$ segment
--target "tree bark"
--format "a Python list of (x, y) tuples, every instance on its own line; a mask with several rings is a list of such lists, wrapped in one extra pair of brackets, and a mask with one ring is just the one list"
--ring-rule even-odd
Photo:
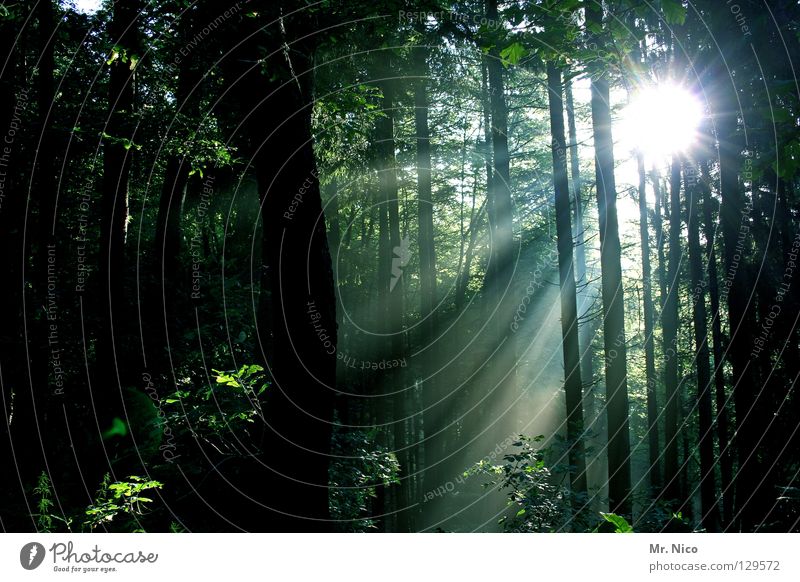
[(255, 527), (278, 531), (329, 531), (328, 471), (336, 378), (337, 323), (333, 277), (311, 129), (313, 94), (312, 60), (314, 47), (311, 40), (302, 38), (309, 24), (304, 13), (281, 18), (281, 26), (269, 29), (267, 52), (273, 55), (266, 65), (273, 78), (266, 82), (259, 69), (253, 70), (251, 90), (258, 90), (267, 99), (259, 108), (258, 115), (264, 122), (262, 140), (266, 139), (255, 159), (263, 213), (262, 255), (271, 297), (270, 305), (274, 339), (274, 356), (269, 365), (274, 380), (263, 407), (266, 424), (263, 452), (269, 469), (263, 482), (247, 483), (272, 511), (264, 522), (255, 510), (247, 520)]
[[(600, 233), (604, 335), (605, 371), (608, 429), (609, 506), (612, 512), (627, 515), (631, 513), (631, 487), (628, 396), (627, 387), (627, 362), (624, 320), (624, 302), (621, 263), (621, 251), (616, 203), (612, 130), (608, 79), (599, 62), (592, 65), (591, 96), (592, 122), (596, 162), (597, 196)], [(591, 3), (586, 8), (586, 22), (601, 28), (603, 20), (601, 8)], [(602, 47), (605, 43), (603, 35), (596, 35), (596, 42)]]
[[(379, 161), (379, 177), (383, 210), (388, 236), (388, 247), (384, 247), (382, 259), (384, 263), (383, 273), (389, 272), (389, 276), (377, 282), (383, 289), (381, 296), (384, 327), (383, 332), (387, 341), (385, 359), (398, 359), (402, 357), (405, 336), (402, 327), (404, 276), (404, 269), (408, 261), (408, 240), (401, 240), (400, 229), (397, 172), (394, 135), (395, 103), (396, 88), (394, 80), (388, 77), (394, 76), (388, 54), (383, 54), (379, 73), (383, 79), (379, 83), (383, 95), (382, 104), (383, 116), (378, 119), (376, 126)], [(393, 446), (401, 466), (401, 484), (391, 493), (396, 494), (397, 513), (394, 517), (396, 528), (400, 531), (410, 531), (411, 526), (410, 495), (411, 480), (408, 475), (409, 459), (407, 445), (406, 422), (407, 413), (405, 391), (401, 391), (392, 396), (393, 436)], [(395, 384), (402, 385), (403, 377), (398, 368), (390, 376)]]
[(716, 500), (712, 391), (711, 373), (709, 359), (707, 314), (705, 300), (706, 281), (704, 277), (703, 260), (700, 244), (700, 224), (701, 220), (700, 191), (697, 167), (693, 162), (687, 161), (684, 165), (686, 192), (690, 278), (694, 326), (695, 358), (697, 381), (697, 400), (699, 416), (699, 427), (698, 443), (700, 454), (701, 523), (708, 531), (716, 531), (719, 527), (718, 512)]
[(636, 156), (639, 181), (638, 189), (639, 222), (642, 265), (644, 336), (647, 403), (648, 441), (649, 449), (649, 478), (651, 489), (655, 491), (660, 488), (660, 457), (661, 453), (659, 445), (658, 420), (659, 413), (656, 393), (657, 383), (655, 365), (654, 310), (652, 295), (652, 276), (650, 258), (650, 244), (648, 222), (648, 211), (646, 195), (646, 174), (643, 155), (639, 152)]
[(429, 74), (426, 47), (419, 46), (414, 49), (417, 70), (420, 77), (414, 88), (417, 174), (418, 186), (418, 201), (420, 273), (421, 317), (425, 322), (424, 327), (427, 341), (433, 338), (436, 327), (435, 309), (436, 301), (436, 264), (434, 240), (433, 209), (431, 177), (431, 165), (430, 132), (428, 122), (428, 107), (427, 78)]
[(581, 506), (587, 493), (586, 469), (583, 436), (584, 431), (580, 358), (578, 331), (577, 301), (573, 255), (573, 240), (570, 213), (570, 196), (567, 169), (562, 92), (561, 71), (552, 63), (547, 63), (547, 76), (552, 144), (553, 174), (555, 202), (561, 305), (562, 344), (565, 372), (565, 388), (567, 412), (567, 434), (572, 491), (579, 496), (577, 503)]
[(729, 427), (727, 397), (725, 384), (722, 334), (717, 261), (715, 244), (716, 234), (715, 224), (712, 218), (712, 206), (716, 203), (711, 194), (711, 179), (707, 162), (702, 161), (701, 166), (701, 173), (703, 192), (704, 233), (706, 238), (709, 290), (712, 321), (712, 349), (714, 365), (714, 375), (717, 435), (720, 453), (720, 495), (722, 504), (721, 525), (725, 528), (732, 513), (733, 490), (731, 486), (733, 477), (732, 457), (729, 445)]
[(665, 389), (665, 412), (664, 495), (667, 501), (676, 501), (679, 497), (678, 423), (679, 410), (678, 346), (679, 290), (681, 250), (680, 242), (681, 232), (680, 200), (681, 172), (680, 161), (675, 156), (672, 161), (670, 180), (669, 237), (668, 261), (666, 277), (667, 289), (662, 313)]
[[(572, 202), (574, 211), (575, 265), (575, 276), (578, 292), (579, 342), (581, 349), (581, 373), (583, 382), (591, 388), (594, 376), (594, 369), (591, 345), (594, 336), (595, 328), (594, 319), (588, 319), (592, 304), (587, 268), (583, 200), (574, 103), (571, 80), (564, 83), (565, 90), (572, 188)], [(581, 325), (580, 319), (585, 319)]]

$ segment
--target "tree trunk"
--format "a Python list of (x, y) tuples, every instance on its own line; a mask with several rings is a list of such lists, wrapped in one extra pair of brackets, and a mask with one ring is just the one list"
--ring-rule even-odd
[(701, 162), (701, 173), (703, 188), (704, 233), (706, 238), (710, 305), (712, 317), (712, 347), (714, 363), (714, 378), (715, 390), (717, 435), (720, 453), (720, 495), (722, 503), (722, 514), (720, 518), (723, 528), (727, 527), (732, 511), (733, 491), (732, 486), (733, 472), (731, 451), (729, 445), (729, 428), (727, 398), (725, 383), (719, 290), (717, 261), (715, 244), (716, 226), (712, 218), (712, 206), (716, 203), (711, 194), (711, 179), (707, 162)]
[(681, 171), (679, 160), (674, 156), (671, 167), (669, 217), (669, 243), (666, 279), (667, 286), (662, 315), (665, 387), (665, 414), (664, 495), (667, 501), (676, 501), (679, 497), (678, 426), (678, 392), (679, 388), (678, 367), (679, 282), (681, 251), (680, 241), (681, 233), (680, 199)]
[(687, 162), (684, 166), (684, 173), (687, 197), (687, 213), (690, 281), (691, 285), (695, 343), (695, 358), (697, 378), (699, 425), (698, 444), (700, 451), (701, 524), (709, 531), (717, 531), (719, 526), (716, 498), (712, 394), (711, 374), (709, 360), (707, 316), (705, 301), (706, 282), (704, 278), (703, 259), (700, 244), (700, 191), (697, 168), (693, 162)]
[[(491, 197), (495, 219), (495, 228), (493, 246), (493, 261), (495, 265), (494, 290), (499, 292), (498, 299), (509, 283), (513, 269), (512, 260), (513, 256), (512, 219), (512, 204), (510, 184), (510, 160), (508, 144), (507, 106), (504, 91), (503, 68), (499, 54), (499, 47), (494, 47), (489, 53), (487, 64), (488, 83), (491, 112), (491, 126), (493, 169), (493, 177), (491, 183)], [(486, 14), (488, 19), (494, 21), (498, 20), (497, 0), (486, 0)]]
[[(245, 484), (273, 510), (267, 521), (255, 511), (247, 517), (252, 526), (277, 531), (324, 531), (329, 529), (328, 472), (336, 377), (337, 326), (332, 267), (323, 214), (319, 180), (314, 154), (311, 122), (313, 99), (313, 78), (310, 72), (314, 48), (308, 39), (300, 40), (309, 24), (301, 13), (291, 18), (281, 18), (281, 26), (270, 29), (268, 54), (275, 54), (266, 65), (273, 79), (263, 84), (264, 75), (256, 68), (252, 76), (257, 89), (268, 98), (258, 112), (265, 125), (262, 136), (269, 136), (255, 159), (263, 211), (262, 260), (269, 277), (274, 345), (274, 358), (269, 364), (274, 381), (263, 407), (267, 425), (263, 450), (269, 470), (264, 480)], [(284, 53), (283, 46), (292, 45), (291, 53)]]
[(565, 372), (565, 388), (567, 411), (567, 438), (569, 445), (569, 457), (572, 491), (579, 496), (577, 504), (583, 505), (587, 490), (585, 456), (583, 439), (584, 425), (583, 420), (582, 387), (578, 333), (577, 301), (573, 255), (573, 240), (570, 213), (570, 196), (567, 169), (562, 93), (561, 72), (554, 63), (547, 63), (547, 77), (552, 144), (553, 170), (561, 303), (562, 344)]
[(639, 181), (638, 188), (639, 223), (642, 264), (644, 335), (646, 385), (647, 395), (647, 412), (649, 455), (649, 479), (651, 488), (654, 492), (660, 488), (660, 457), (661, 453), (659, 445), (658, 418), (659, 414), (656, 391), (657, 385), (655, 365), (654, 326), (654, 309), (652, 295), (652, 278), (650, 258), (650, 244), (648, 222), (648, 211), (646, 195), (646, 174), (643, 155), (638, 152), (636, 156)]
[(424, 326), (426, 341), (430, 341), (433, 337), (436, 327), (435, 311), (436, 299), (436, 262), (435, 258), (431, 169), (430, 132), (428, 124), (428, 108), (427, 79), (429, 72), (427, 61), (427, 48), (417, 46), (414, 50), (417, 70), (420, 77), (414, 88), (414, 93), (418, 194), (418, 199), (420, 274), (421, 317), (425, 322)]
[[(600, 64), (595, 62), (592, 69), (591, 92), (591, 101), (593, 132), (596, 161), (597, 193), (601, 256), (606, 395), (608, 424), (609, 505), (612, 512), (627, 515), (631, 513), (631, 487), (628, 396), (627, 389), (627, 361), (624, 322), (624, 304), (621, 263), (621, 252), (617, 214), (612, 131), (608, 79)], [(602, 9), (590, 3), (586, 9), (586, 22), (602, 28)], [(605, 44), (603, 37), (599, 35), (595, 38), (601, 46)]]
[[(587, 269), (583, 200), (575, 114), (571, 79), (565, 83), (566, 110), (567, 114), (570, 160), (572, 184), (572, 202), (574, 210), (575, 266), (575, 277), (578, 289), (579, 343), (581, 347), (581, 373), (583, 382), (591, 387), (594, 376), (594, 370), (591, 346), (595, 330), (594, 319), (589, 319), (589, 315), (592, 305)], [(580, 319), (585, 319), (581, 325)]]
[[(384, 327), (383, 332), (387, 340), (385, 359), (401, 359), (404, 347), (404, 333), (402, 327), (404, 269), (408, 261), (408, 240), (401, 240), (400, 230), (398, 190), (394, 134), (395, 82), (385, 78), (380, 84), (383, 96), (382, 104), (383, 116), (378, 119), (376, 128), (379, 156), (379, 178), (388, 236), (388, 247), (384, 248), (382, 259), (385, 263), (384, 272), (389, 271), (388, 277), (377, 282), (384, 287), (382, 295), (383, 303), (382, 307)], [(392, 398), (392, 405), (394, 448), (401, 466), (401, 483), (395, 490), (398, 513), (394, 517), (398, 531), (410, 531), (411, 512), (409, 508), (411, 480), (408, 473), (409, 461), (405, 420), (407, 416), (405, 391), (399, 391)], [(386, 59), (380, 70), (381, 77), (389, 77), (394, 75), (387, 55), (381, 57)], [(384, 385), (390, 377), (393, 383), (402, 385), (403, 377), (399, 367), (384, 379)], [(388, 391), (388, 387), (384, 386), (384, 391)]]

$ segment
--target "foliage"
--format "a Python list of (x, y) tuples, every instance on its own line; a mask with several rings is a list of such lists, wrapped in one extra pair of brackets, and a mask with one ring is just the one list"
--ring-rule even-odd
[(376, 520), (369, 517), (372, 501), (377, 498), (379, 488), (388, 488), (399, 483), (400, 467), (395, 454), (376, 444), (376, 430), (366, 431), (338, 429), (333, 432), (332, 453), (336, 458), (330, 467), (330, 504), (331, 518), (336, 521), (336, 527), (338, 531), (360, 532), (373, 530), (377, 528)]
[(164, 400), (167, 424), (185, 431), (195, 437), (212, 444), (219, 449), (233, 453), (239, 451), (240, 439), (246, 436), (251, 427), (262, 414), (260, 400), (271, 383), (263, 367), (257, 364), (245, 364), (237, 369), (225, 371), (214, 370), (213, 382), (200, 387), (185, 386), (180, 388)]
[(499, 522), (507, 532), (551, 532), (561, 530), (567, 523), (570, 497), (568, 488), (556, 480), (551, 469), (546, 463), (547, 448), (538, 448), (536, 445), (545, 439), (542, 435), (534, 437), (519, 435), (519, 439), (511, 444), (520, 450), (503, 456), (503, 465), (492, 465), (481, 460), (476, 467), (479, 471), (491, 479), (484, 487), (496, 487), (506, 492), (511, 511), (501, 518)]
[(153, 499), (141, 494), (149, 490), (160, 489), (164, 486), (158, 481), (136, 476), (129, 476), (127, 481), (120, 481), (112, 482), (110, 474), (106, 474), (97, 493), (94, 501), (85, 511), (85, 520), (81, 523), (91, 531), (99, 527), (108, 525), (116, 519), (121, 522), (122, 531), (142, 531), (140, 519), (145, 515), (147, 505), (153, 502)]
[(624, 517), (613, 513), (608, 513), (600, 512), (600, 515), (608, 522), (612, 524), (615, 528), (614, 533), (633, 533), (633, 529)]

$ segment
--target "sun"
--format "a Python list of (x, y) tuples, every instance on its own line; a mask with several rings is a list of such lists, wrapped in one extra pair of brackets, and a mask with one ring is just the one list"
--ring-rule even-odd
[(703, 116), (703, 108), (699, 99), (684, 87), (676, 84), (660, 84), (639, 89), (632, 97), (630, 102), (622, 111), (619, 138), (623, 146), (632, 150), (639, 149), (651, 162), (658, 162), (674, 153), (684, 152), (697, 141), (698, 127)]

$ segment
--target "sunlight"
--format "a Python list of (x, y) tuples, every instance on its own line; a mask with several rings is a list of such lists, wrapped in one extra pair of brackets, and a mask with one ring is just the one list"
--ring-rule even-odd
[(657, 161), (673, 153), (684, 151), (696, 141), (697, 129), (703, 114), (702, 104), (694, 95), (681, 86), (673, 84), (663, 84), (642, 89), (635, 94), (630, 103), (623, 110), (619, 133), (619, 138), (624, 148), (632, 150), (638, 149), (651, 161)]
[(92, 14), (101, 8), (101, 0), (75, 0), (74, 4), (77, 11), (88, 14)]

